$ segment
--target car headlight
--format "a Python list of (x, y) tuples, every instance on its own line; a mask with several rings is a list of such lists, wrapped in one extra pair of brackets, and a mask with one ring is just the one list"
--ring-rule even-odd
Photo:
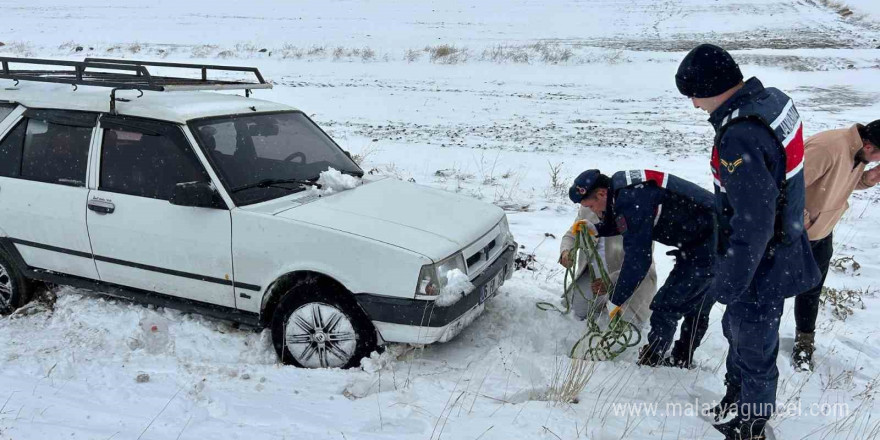
[(500, 222), (501, 232), (505, 244), (514, 241), (513, 236), (511, 232), (506, 214), (505, 214)]
[(457, 253), (435, 264), (430, 264), (423, 266), (420, 272), (415, 296), (436, 297), (447, 284), (447, 274), (452, 270), (457, 269), (467, 275), (467, 269), (462, 253)]

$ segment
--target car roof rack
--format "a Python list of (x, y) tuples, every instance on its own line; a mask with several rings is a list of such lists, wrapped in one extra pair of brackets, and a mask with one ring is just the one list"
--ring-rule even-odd
[[(164, 92), (173, 91), (226, 90), (244, 90), (248, 98), (253, 89), (269, 89), (273, 86), (265, 80), (259, 70), (255, 67), (225, 66), (200, 64), (141, 61), (120, 59), (86, 58), (82, 61), (72, 61), (11, 57), (0, 57), (0, 79), (8, 79), (16, 81), (31, 81), (73, 85), (75, 91), (77, 86), (94, 86), (111, 88), (110, 99), (110, 112), (116, 114), (116, 90), (139, 90), (142, 96), (144, 90)], [(182, 69), (194, 69), (200, 71), (200, 78), (155, 75), (150, 73), (147, 67), (162, 67)], [(256, 78), (256, 82), (208, 79), (208, 71), (250, 73)], [(10, 69), (10, 64), (24, 65), (25, 69)]]
[[(250, 67), (143, 61), (118, 59), (86, 58), (82, 61), (69, 61), (11, 57), (0, 57), (0, 79), (8, 79), (18, 81), (32, 81), (65, 84), (76, 86), (82, 85), (126, 89), (157, 91), (232, 90), (246, 90), (249, 95), (251, 89), (269, 89), (273, 86), (265, 80), (257, 68)], [(173, 76), (160, 76), (152, 74), (147, 67), (161, 67), (198, 70), (201, 78), (193, 78)], [(256, 81), (244, 81), (208, 79), (208, 71), (250, 73), (255, 77)], [(21, 65), (24, 69), (12, 69), (9, 64)]]

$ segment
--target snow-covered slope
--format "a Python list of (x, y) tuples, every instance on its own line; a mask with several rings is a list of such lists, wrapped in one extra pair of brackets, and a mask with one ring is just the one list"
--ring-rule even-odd
[[(309, 371), (278, 365), (268, 335), (191, 315), (104, 299), (86, 292), (61, 288), (54, 309), (35, 308), (30, 315), (0, 319), (0, 439), (88, 438), (397, 439), (599, 439), (721, 438), (698, 416), (671, 414), (665, 404), (705, 403), (721, 396), (726, 344), (720, 329), (721, 306), (713, 310), (711, 327), (694, 371), (636, 368), (634, 351), (598, 365), (578, 404), (552, 405), (542, 399), (564, 356), (583, 330), (581, 322), (536, 309), (535, 302), (556, 300), (562, 288), (562, 269), (555, 265), (560, 236), (577, 214), (562, 192), (582, 169), (656, 168), (672, 172), (709, 188), (710, 129), (703, 114), (675, 92), (673, 74), (685, 50), (702, 41), (718, 42), (733, 49), (745, 72), (793, 95), (810, 133), (880, 118), (880, 35), (874, 21), (845, 16), (818, 0), (634, 1), (325, 2), (133, 1), (111, 4), (93, 1), (4, 1), (0, 54), (79, 58), (90, 55), (258, 65), (277, 87), (255, 95), (304, 109), (372, 171), (476, 197), (507, 208), (513, 234), (537, 260), (534, 271), (518, 271), (475, 323), (450, 343), (414, 350), (393, 346), (357, 371)], [(800, 405), (800, 413), (781, 414), (773, 423), (780, 438), (875, 439), (880, 408), (875, 407), (880, 301), (869, 292), (850, 316), (828, 303), (820, 313), (816, 373), (795, 373), (788, 362), (795, 325), (791, 309), (783, 317), (779, 403)], [(828, 286), (876, 291), (880, 280), (875, 250), (880, 246), (880, 196), (876, 189), (854, 195), (851, 209), (835, 233), (836, 257), (853, 256), (861, 268), (830, 273)], [(660, 247), (655, 251), (661, 279), (672, 265)], [(658, 409), (630, 406), (660, 402)]]
[(844, 3), (849, 6), (856, 14), (866, 14), (870, 16), (869, 20), (876, 22), (880, 19), (880, 2), (872, 0), (848, 0)]

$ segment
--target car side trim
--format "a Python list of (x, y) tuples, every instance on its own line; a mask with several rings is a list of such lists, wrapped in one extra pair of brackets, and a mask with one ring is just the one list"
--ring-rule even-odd
[(13, 243), (35, 248), (76, 256), (84, 258), (91, 258), (93, 257), (91, 253), (84, 252), (57, 247), (45, 244), (28, 241), (14, 238), (8, 238)]
[(30, 268), (27, 273), (29, 278), (45, 282), (76, 287), (101, 293), (110, 296), (136, 302), (175, 309), (187, 313), (196, 313), (259, 328), (261, 327), (258, 313), (245, 311), (232, 308), (140, 289), (70, 275)]
[(80, 251), (72, 250), (34, 242), (13, 238), (8, 238), (12, 243), (75, 256), (92, 259), (103, 262), (125, 266), (158, 273), (225, 285), (240, 289), (252, 291), (263, 291), (260, 286), (247, 283), (237, 282), (230, 280), (174, 270), (111, 258)]
[(84, 289), (135, 302), (176, 309), (186, 313), (196, 313), (220, 319), (239, 323), (257, 328), (262, 328), (259, 317), (259, 313), (245, 311), (237, 309), (140, 289), (105, 282), (77, 276), (69, 275), (28, 266), (21, 255), (13, 244), (16, 240), (3, 236), (0, 240), (0, 250), (12, 259), (16, 265), (24, 271), (27, 278), (40, 281)]

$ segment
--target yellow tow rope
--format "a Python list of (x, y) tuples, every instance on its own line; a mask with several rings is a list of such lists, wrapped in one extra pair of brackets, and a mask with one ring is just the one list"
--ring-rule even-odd
[[(590, 306), (591, 314), (586, 318), (587, 331), (572, 347), (569, 357), (587, 359), (594, 361), (612, 360), (629, 348), (639, 344), (642, 336), (637, 326), (622, 319), (619, 306), (611, 314), (611, 321), (605, 331), (596, 323), (595, 308)], [(576, 290), (584, 299), (589, 301), (577, 283), (577, 264), (576, 259), (582, 249), (588, 257), (586, 267), (591, 280), (600, 279), (611, 290), (605, 294), (612, 295), (613, 285), (598, 250), (593, 231), (582, 221), (577, 221), (572, 228), (575, 239), (575, 246), (569, 252), (571, 264), (565, 269), (563, 303), (563, 309), (549, 302), (540, 302), (535, 305), (542, 311), (556, 311), (562, 314), (570, 313), (572, 300)], [(596, 272), (591, 262), (596, 262), (598, 274)], [(582, 354), (579, 350), (585, 343)]]

